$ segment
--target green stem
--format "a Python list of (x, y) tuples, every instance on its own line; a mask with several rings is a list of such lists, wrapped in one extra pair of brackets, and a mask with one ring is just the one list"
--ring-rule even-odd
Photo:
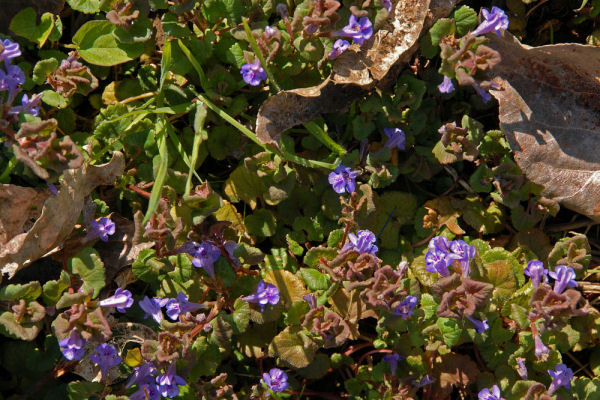
[(306, 129), (318, 140), (331, 150), (335, 152), (339, 156), (343, 156), (346, 154), (346, 150), (337, 143), (317, 124), (313, 121), (310, 121), (303, 124)]
[(317, 301), (318, 306), (319, 305), (324, 305), (333, 294), (335, 294), (340, 287), (340, 283), (338, 282), (334, 282), (325, 293), (320, 296)]
[(248, 19), (244, 17), (242, 21), (243, 23), (245, 32), (246, 32), (250, 45), (267, 75), (271, 86), (275, 89), (276, 93), (282, 90), (276, 81), (266, 62), (262, 53), (254, 37), (248, 24)]

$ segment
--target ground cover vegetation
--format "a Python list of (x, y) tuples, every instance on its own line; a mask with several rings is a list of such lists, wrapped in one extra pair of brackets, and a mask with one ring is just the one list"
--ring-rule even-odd
[(509, 0), (505, 1), (403, 0), (338, 1), (334, 0), (55, 0), (13, 2), (0, 11), (0, 382), (0, 398), (149, 400), (168, 399), (537, 399), (600, 399), (600, 314), (598, 310), (599, 199), (600, 93), (600, 1)]

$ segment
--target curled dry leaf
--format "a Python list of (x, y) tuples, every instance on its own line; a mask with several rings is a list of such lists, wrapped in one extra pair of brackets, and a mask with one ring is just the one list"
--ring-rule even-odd
[(566, 44), (531, 47), (523, 45), (510, 34), (505, 33), (503, 39), (490, 35), (491, 47), (500, 52), (503, 61), (492, 70), (502, 89), (490, 92), (499, 102), (501, 127), (506, 136), (515, 155), (516, 162), (530, 181), (545, 186), (542, 195), (560, 203), (565, 207), (600, 221), (600, 154), (597, 150), (600, 146), (600, 55), (597, 47), (575, 44)]
[(83, 208), (85, 197), (89, 195), (93, 189), (100, 185), (105, 185), (113, 183), (115, 179), (123, 173), (125, 164), (123, 154), (119, 152), (115, 152), (112, 159), (109, 163), (97, 166), (87, 165), (81, 168), (66, 170), (57, 195), (51, 196), (46, 200), (40, 216), (30, 230), (12, 237), (9, 241), (0, 245), (0, 265), (2, 265), (1, 274), (8, 274), (11, 279), (17, 271), (43, 256), (66, 239), (73, 229)]
[(35, 221), (39, 216), (41, 212), (43, 204), (51, 193), (49, 189), (42, 190), (6, 184), (7, 185), (0, 185), (0, 216), (0, 245), (5, 243), (15, 236), (27, 231), (32, 225), (31, 221)]
[(259, 140), (264, 143), (276, 146), (282, 132), (298, 124), (318, 118), (323, 112), (336, 112), (348, 108), (354, 100), (365, 95), (376, 86), (384, 86), (394, 81), (400, 66), (407, 62), (418, 47), (417, 41), (425, 24), (432, 24), (435, 19), (447, 14), (455, 4), (456, 0), (433, 0), (430, 5), (430, 0), (398, 0), (386, 22), (362, 47), (354, 44), (334, 61), (332, 74), (319, 85), (306, 88), (283, 91), (267, 99), (260, 108), (257, 118), (256, 133)]

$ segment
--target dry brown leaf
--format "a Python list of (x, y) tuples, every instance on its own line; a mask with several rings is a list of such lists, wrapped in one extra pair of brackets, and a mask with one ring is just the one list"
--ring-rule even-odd
[(437, 378), (432, 387), (431, 398), (440, 400), (449, 399), (454, 387), (464, 387), (475, 382), (479, 374), (479, 368), (469, 356), (453, 353), (449, 353), (436, 357), (433, 368), (432, 375)]
[(15, 236), (28, 230), (31, 226), (31, 222), (37, 219), (41, 212), (44, 202), (51, 193), (49, 189), (42, 190), (6, 184), (7, 185), (0, 185), (0, 215), (0, 246)]
[(432, 0), (430, 8), (430, 0), (399, 0), (390, 14), (385, 24), (361, 47), (354, 44), (335, 60), (331, 75), (319, 85), (307, 88), (283, 91), (267, 99), (260, 108), (257, 118), (256, 133), (261, 142), (276, 146), (282, 132), (300, 123), (313, 120), (325, 112), (336, 112), (348, 108), (355, 99), (365, 95), (376, 86), (384, 86), (394, 81), (400, 66), (407, 62), (418, 47), (417, 42), (425, 24), (430, 25), (436, 19), (448, 13), (457, 0)]
[(125, 164), (123, 154), (119, 152), (115, 152), (112, 159), (109, 163), (96, 166), (86, 165), (81, 168), (66, 170), (62, 179), (60, 189), (56, 195), (48, 197), (45, 203), (40, 216), (28, 232), (19, 234), (13, 237), (7, 242), (0, 245), (0, 262), (2, 274), (8, 274), (11, 279), (17, 271), (43, 256), (66, 239), (73, 229), (83, 208), (85, 199), (97, 186), (111, 184), (123, 173)]
[(545, 186), (542, 195), (560, 203), (566, 207), (600, 221), (600, 154), (597, 150), (600, 146), (600, 54), (597, 47), (575, 44), (566, 44), (531, 47), (522, 44), (508, 32), (501, 38), (490, 35), (491, 47), (500, 52), (503, 61), (493, 69), (493, 73), (502, 89), (490, 92), (500, 103), (500, 123), (514, 153), (516, 162), (530, 181)]

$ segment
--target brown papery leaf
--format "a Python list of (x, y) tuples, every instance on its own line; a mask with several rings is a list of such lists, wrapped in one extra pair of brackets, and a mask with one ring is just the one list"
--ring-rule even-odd
[(0, 262), (2, 274), (8, 274), (11, 279), (17, 271), (43, 256), (49, 251), (62, 243), (72, 231), (83, 208), (85, 199), (97, 186), (102, 185), (112, 184), (116, 178), (122, 174), (125, 166), (123, 153), (115, 152), (112, 159), (109, 163), (96, 166), (86, 165), (81, 168), (66, 170), (61, 181), (60, 189), (56, 196), (51, 196), (46, 200), (40, 216), (28, 232), (19, 234), (0, 246)]
[(489, 34), (491, 47), (500, 52), (503, 61), (493, 69), (493, 73), (502, 89), (490, 92), (500, 103), (500, 123), (514, 153), (516, 162), (530, 181), (545, 186), (541, 196), (560, 202), (565, 207), (600, 221), (600, 108), (600, 52), (597, 47), (574, 44), (566, 44), (531, 47), (522, 44), (506, 31), (501, 39)]
[(49, 189), (42, 190), (6, 184), (7, 185), (0, 185), (0, 219), (0, 245), (5, 243), (15, 236), (27, 231), (32, 225), (30, 221), (37, 219), (41, 212), (44, 202), (51, 193)]
[(434, 362), (432, 375), (437, 378), (431, 387), (432, 391), (430, 399), (449, 399), (454, 387), (465, 387), (475, 382), (480, 372), (479, 368), (471, 358), (465, 355), (453, 353), (449, 353), (437, 357)]
[(324, 113), (337, 112), (348, 108), (354, 100), (366, 95), (373, 88), (387, 85), (394, 81), (401, 66), (408, 62), (418, 46), (417, 41), (425, 25), (431, 25), (435, 19), (448, 14), (456, 2), (455, 0), (432, 0), (430, 8), (430, 0), (399, 0), (395, 5), (386, 22), (362, 47), (355, 44), (351, 46), (334, 61), (332, 74), (319, 85), (306, 88), (283, 91), (267, 99), (259, 109), (256, 126), (256, 133), (259, 141), (276, 146), (282, 132), (298, 124), (312, 120)]

